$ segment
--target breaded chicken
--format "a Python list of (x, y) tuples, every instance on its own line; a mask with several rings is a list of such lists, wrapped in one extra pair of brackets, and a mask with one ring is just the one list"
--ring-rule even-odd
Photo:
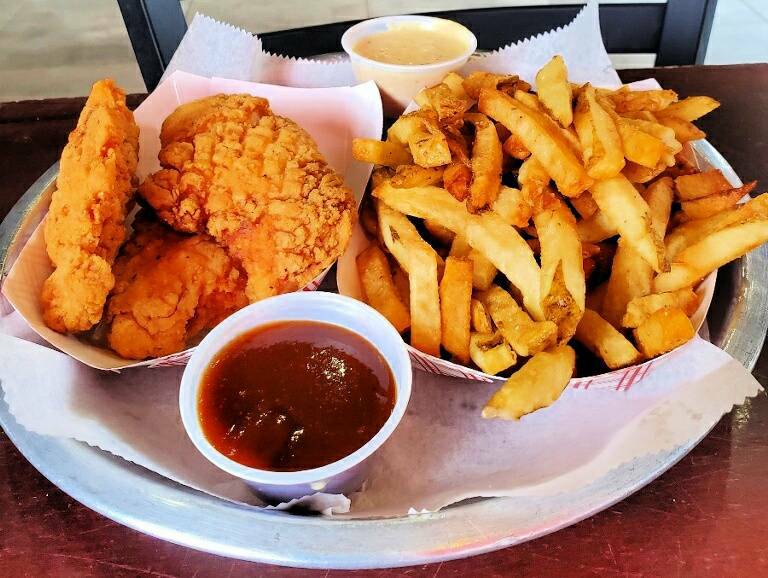
[(113, 286), (112, 264), (126, 234), (125, 223), (126, 212), (134, 191), (133, 181), (138, 159), (138, 129), (131, 112), (126, 106), (124, 93), (110, 80), (102, 80), (95, 84), (63, 151), (57, 183), (45, 225), (45, 238), (48, 255), (55, 267), (53, 274), (45, 281), (41, 296), (44, 321), (51, 328), (60, 332), (76, 332), (88, 330), (101, 319), (106, 298)]
[(328, 166), (310, 135), (291, 120), (272, 114), (267, 100), (246, 95), (218, 95), (180, 106), (162, 125), (160, 158), (163, 169), (150, 176), (140, 187), (140, 193), (167, 223), (177, 230), (189, 232), (208, 232), (241, 264), (248, 276), (246, 293), (251, 301), (302, 288), (334, 262), (346, 248), (356, 213), (354, 199), (338, 174)]
[(107, 320), (110, 325), (107, 336), (109, 346), (124, 358), (141, 359), (170, 354), (184, 349), (188, 342), (204, 330), (212, 327), (230, 314), (246, 305), (245, 278), (224, 250), (206, 235), (181, 235), (159, 223), (142, 221), (136, 224), (136, 233), (123, 249), (114, 266), (116, 283), (107, 307)]

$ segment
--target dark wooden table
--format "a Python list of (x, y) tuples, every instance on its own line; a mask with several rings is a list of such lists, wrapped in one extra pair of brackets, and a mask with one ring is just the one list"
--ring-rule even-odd
[[(592, 576), (755, 576), (768, 574), (768, 491), (768, 400), (763, 393), (725, 416), (705, 440), (669, 472), (625, 501), (581, 523), (539, 540), (476, 558), (414, 568), (364, 572), (310, 572), (235, 561), (194, 551), (140, 534), (92, 512), (57, 489), (28, 464), (4, 434), (0, 431), (0, 576), (197, 576), (201, 577), (268, 576), (478, 576), (523, 575)], [(718, 98), (724, 105), (700, 125), (744, 180), (759, 179), (764, 190), (768, 185), (768, 64), (755, 65), (677, 68), (622, 72), (625, 81), (654, 76), (666, 87), (677, 90), (681, 95), (706, 94)], [(0, 104), (0, 217), (4, 216), (27, 187), (57, 159), (82, 104), (82, 98)], [(765, 349), (754, 373), (763, 385), (768, 385), (768, 356)]]

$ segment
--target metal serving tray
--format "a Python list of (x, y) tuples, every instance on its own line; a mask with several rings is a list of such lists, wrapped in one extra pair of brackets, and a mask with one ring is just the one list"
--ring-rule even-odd
[[(448, 560), (496, 550), (554, 532), (605, 509), (651, 482), (688, 453), (701, 439), (693, 439), (667, 453), (641, 458), (625, 465), (580, 491), (543, 498), (500, 498), (465, 501), (436, 513), (408, 517), (347, 521), (261, 510), (226, 502), (175, 483), (134, 464), (75, 441), (42, 436), (28, 432), (12, 418), (4, 401), (0, 401), (0, 424), (22, 454), (55, 485), (85, 505), (111, 519), (142, 532), (200, 550), (241, 559), (292, 566), (326, 568), (373, 568), (412, 565)], [(711, 340), (751, 370), (756, 363), (768, 328), (768, 246), (764, 246), (720, 271), (714, 299), (708, 318)], [(46, 202), (59, 168), (55, 164), (23, 195), (0, 226), (0, 280), (11, 265), (28, 235), (47, 209)], [(732, 168), (708, 142), (697, 142), (694, 148), (703, 162), (733, 176)]]

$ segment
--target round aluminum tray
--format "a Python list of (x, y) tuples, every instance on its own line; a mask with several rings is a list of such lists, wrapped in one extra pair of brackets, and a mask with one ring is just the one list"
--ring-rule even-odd
[[(579, 491), (546, 498), (501, 498), (465, 501), (437, 513), (399, 518), (346, 521), (260, 510), (220, 500), (178, 484), (114, 456), (75, 441), (45, 437), (28, 432), (13, 420), (5, 403), (0, 400), (0, 424), (23, 455), (55, 485), (85, 505), (118, 522), (145, 533), (189, 547), (231, 557), (290, 566), (345, 569), (401, 566), (448, 560), (496, 550), (554, 532), (605, 509), (651, 482), (688, 453), (716, 423), (704, 424), (700, 436), (666, 454), (649, 456), (633, 461)], [(753, 368), (760, 353), (768, 324), (768, 247), (763, 247), (720, 271), (714, 302), (708, 317), (711, 340), (748, 367)], [(25, 193), (0, 226), (0, 278), (15, 258), (32, 225), (40, 220), (47, 204), (37, 202), (49, 192), (58, 170), (54, 165)], [(696, 144), (697, 153), (707, 163), (734, 177), (732, 169), (713, 147), (704, 141)]]

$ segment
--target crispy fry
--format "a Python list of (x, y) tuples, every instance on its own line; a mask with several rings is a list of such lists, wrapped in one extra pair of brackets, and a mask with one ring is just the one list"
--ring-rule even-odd
[(627, 160), (642, 166), (652, 169), (657, 167), (665, 150), (665, 145), (660, 139), (639, 129), (636, 125), (632, 123), (631, 119), (619, 118), (616, 123), (621, 138), (625, 156)]
[(501, 144), (494, 124), (484, 115), (477, 113), (468, 113), (464, 117), (475, 125), (475, 139), (473, 144), (471, 166), (473, 175), (468, 202), (469, 209), (473, 212), (484, 208), (493, 203), (497, 196), (501, 185), (502, 155)]
[(573, 207), (583, 219), (588, 219), (596, 214), (599, 210), (597, 205), (589, 192), (586, 192), (578, 197), (570, 199), (571, 204)]
[(420, 237), (414, 225), (402, 214), (379, 201), (377, 207), (379, 222), (379, 229), (386, 247), (408, 274), (409, 284), (411, 328), (411, 345), (423, 352), (436, 356), (440, 356), (441, 327), (438, 284), (438, 257), (434, 250)]
[(590, 190), (595, 201), (611, 224), (635, 251), (639, 253), (651, 266), (657, 273), (666, 269), (665, 249), (660, 236), (652, 229), (650, 211), (648, 205), (625, 177), (619, 175), (610, 179), (596, 182)]
[(387, 142), (363, 138), (354, 138), (352, 142), (352, 153), (354, 158), (359, 161), (378, 165), (391, 166), (405, 165), (412, 162), (411, 153), (402, 144), (391, 142)]
[(447, 164), (451, 161), (451, 153), (445, 136), (439, 126), (436, 112), (429, 110), (420, 110), (400, 117), (388, 130), (388, 140), (408, 146), (413, 157), (413, 162), (422, 167), (436, 167)]
[(655, 312), (632, 331), (637, 343), (644, 356), (649, 359), (670, 351), (694, 338), (695, 332), (694, 327), (685, 312), (676, 308), (665, 308)]
[(507, 187), (502, 185), (498, 195), (491, 208), (497, 213), (508, 223), (518, 228), (522, 228), (528, 225), (533, 212), (533, 204), (530, 198), (519, 189)]
[(443, 78), (442, 83), (448, 87), (456, 98), (464, 99), (468, 99), (469, 97), (464, 88), (463, 85), (464, 78), (456, 72), (450, 72)]
[(705, 138), (707, 134), (688, 121), (682, 120), (673, 116), (669, 116), (667, 117), (660, 117), (659, 122), (665, 126), (673, 130), (676, 138), (680, 143), (684, 143)]
[(399, 332), (405, 331), (410, 325), (410, 317), (407, 309), (400, 299), (399, 295), (393, 281), (386, 255), (377, 245), (372, 244), (357, 256), (356, 262), (362, 290), (366, 302), (386, 317)]
[(580, 240), (585, 243), (598, 243), (617, 235), (618, 232), (608, 217), (603, 213), (598, 210), (592, 217), (578, 221), (576, 225)]
[(768, 240), (768, 220), (763, 219), (729, 226), (706, 236), (677, 254), (672, 262), (670, 271), (658, 275), (654, 281), (654, 292), (667, 292), (695, 285), (700, 279), (721, 266), (745, 254)]
[(443, 179), (443, 169), (440, 167), (427, 168), (416, 165), (399, 165), (391, 179), (391, 185), (400, 188), (405, 188), (419, 186), (439, 185)]
[(677, 94), (671, 90), (659, 90), (631, 91), (625, 85), (619, 89), (612, 92), (608, 92), (605, 96), (615, 103), (616, 111), (620, 113), (641, 111), (645, 112), (648, 111), (653, 112), (665, 109), (678, 100)]
[(444, 125), (456, 124), (461, 125), (463, 113), (471, 107), (471, 101), (465, 92), (463, 96), (458, 96), (451, 87), (444, 83), (423, 89), (416, 95), (415, 100), (422, 108), (428, 108), (433, 110), (437, 113), (439, 121)]
[(443, 226), (437, 221), (430, 219), (425, 219), (423, 223), (429, 234), (437, 240), (440, 244), (447, 245), (452, 245), (455, 235), (451, 230)]
[(409, 311), (410, 309), (410, 291), (408, 275), (402, 267), (395, 263), (392, 268), (393, 272), (393, 281), (401, 301)]
[(474, 288), (481, 290), (489, 289), (497, 273), (497, 268), (479, 251), (471, 247), (464, 237), (455, 234), (451, 247), (449, 255), (454, 257), (463, 258), (467, 258), (472, 264), (472, 284)]
[(572, 90), (567, 78), (567, 70), (562, 56), (556, 55), (543, 67), (539, 71), (536, 76), (536, 86), (539, 99), (551, 116), (558, 120), (563, 127), (569, 127), (573, 121), (572, 98)]
[(714, 110), (720, 106), (720, 102), (708, 96), (692, 96), (686, 98), (681, 101), (670, 104), (669, 106), (657, 112), (657, 117), (661, 118), (668, 117), (674, 117), (684, 121), (692, 122)]
[(518, 76), (495, 74), (481, 71), (479, 72), (474, 72), (464, 79), (463, 84), (463, 88), (472, 100), (478, 100), (481, 89), (498, 89), (502, 86), (515, 86), (520, 82)]
[(551, 321), (533, 321), (520, 307), (511, 295), (498, 286), (493, 286), (488, 290), (481, 293), (476, 296), (486, 307), (496, 326), (518, 355), (528, 357), (553, 345), (557, 337), (557, 325)]
[(594, 89), (591, 85), (587, 84), (580, 93), (574, 119), (574, 125), (580, 141), (584, 160), (588, 175), (594, 179), (608, 179), (618, 174), (624, 167), (624, 153), (621, 138), (612, 116), (597, 102)]
[(613, 261), (610, 275), (600, 311), (604, 319), (615, 327), (620, 328), (622, 319), (626, 311), (627, 305), (632, 299), (651, 293), (653, 270), (647, 263), (624, 239), (620, 237)]
[(718, 214), (737, 204), (739, 200), (750, 193), (756, 186), (757, 182), (753, 181), (741, 187), (714, 194), (701, 198), (693, 200), (681, 202), (681, 208), (688, 219), (701, 219)]
[(586, 309), (574, 337), (596, 355), (602, 359), (609, 368), (616, 369), (634, 364), (640, 360), (641, 356), (639, 351), (620, 332), (593, 310)]
[(483, 90), (480, 95), (479, 109), (501, 123), (518, 136), (525, 146), (541, 163), (557, 185), (559, 191), (567, 197), (577, 197), (591, 185), (592, 180), (573, 151), (571, 143), (565, 138), (557, 125), (543, 113), (535, 110), (512, 98), (497, 91)]
[(714, 194), (726, 191), (732, 188), (730, 184), (725, 178), (719, 170), (713, 169), (697, 173), (678, 176), (674, 181), (677, 193), (677, 198), (682, 201), (694, 200)]
[(632, 299), (627, 306), (621, 325), (628, 328), (636, 328), (653, 314), (658, 311), (668, 308), (682, 309), (689, 318), (695, 312), (699, 299), (695, 292), (689, 287), (666, 293), (655, 293)]
[(486, 418), (517, 419), (538, 409), (547, 407), (556, 401), (572, 377), (575, 367), (575, 351), (567, 345), (561, 345), (550, 350), (538, 353), (509, 378), (505, 383), (491, 398), (483, 409), (482, 416)]
[(386, 183), (374, 190), (374, 195), (389, 205), (407, 214), (421, 218), (433, 218), (459, 235), (463, 236), (471, 246), (479, 251), (490, 261), (521, 291), (526, 310), (537, 320), (544, 319), (540, 297), (540, 270), (530, 248), (517, 231), (494, 212), (490, 211), (474, 215), (469, 213), (464, 205), (453, 198), (447, 191), (434, 187), (424, 187), (408, 189), (396, 189)]
[(524, 160), (530, 156), (531, 152), (525, 146), (517, 135), (511, 134), (504, 142), (502, 148), (503, 152), (512, 157), (519, 160)]
[(445, 189), (455, 198), (460, 201), (464, 201), (470, 195), (470, 185), (472, 181), (472, 169), (467, 165), (460, 162), (454, 162), (447, 166), (443, 174), (443, 178)]
[(636, 184), (646, 183), (652, 180), (664, 172), (665, 166), (662, 164), (654, 168), (650, 168), (631, 162), (627, 162), (622, 173), (631, 183)]
[(480, 300), (472, 298), (470, 305), (470, 309), (471, 325), (473, 330), (480, 333), (492, 333), (494, 330), (490, 316)]
[(508, 343), (504, 339), (499, 331), (486, 333), (478, 332), (473, 332), (470, 337), (470, 356), (473, 362), (484, 372), (488, 374), (495, 375), (513, 366), (517, 361), (517, 356)]
[(442, 346), (460, 363), (468, 363), (470, 359), (470, 306), (472, 291), (472, 262), (467, 259), (449, 256), (446, 260), (444, 273), (439, 287), (442, 330)]

